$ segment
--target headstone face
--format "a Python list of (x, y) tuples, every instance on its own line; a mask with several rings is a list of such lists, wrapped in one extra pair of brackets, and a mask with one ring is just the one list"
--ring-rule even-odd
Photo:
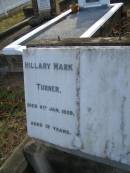
[(93, 7), (105, 5), (109, 5), (110, 4), (110, 0), (78, 0), (78, 2), (81, 8), (82, 7)]
[(75, 150), (75, 155), (77, 149), (82, 152), (97, 157), (113, 161), (130, 166), (130, 88), (130, 51), (129, 47), (91, 47), (87, 47), (41, 48), (28, 48), (24, 51), (23, 58), (24, 75), (27, 118), (27, 127), (29, 136), (34, 137), (65, 148)]
[[(59, 50), (55, 49), (49, 49), (49, 51), (46, 49), (31, 49), (31, 52), (27, 50), (28, 51), (24, 54), (28, 54), (24, 60), (24, 66), (25, 86), (26, 100), (26, 104), (28, 120), (28, 132), (32, 137), (32, 133), (36, 137), (49, 142), (52, 143), (69, 148), (73, 148), (72, 146), (72, 142), (75, 135), (76, 123), (76, 80), (77, 70), (78, 66), (76, 56), (76, 52), (72, 50), (60, 49)], [(28, 91), (28, 87), (30, 88)]]
[(51, 9), (50, 0), (37, 0), (39, 12), (50, 11)]

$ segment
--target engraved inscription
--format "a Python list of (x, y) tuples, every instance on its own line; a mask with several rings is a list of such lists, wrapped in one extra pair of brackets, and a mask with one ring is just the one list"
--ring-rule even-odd
[(70, 134), (69, 130), (64, 129), (56, 127), (53, 127), (54, 131), (61, 133), (68, 134)]
[[(69, 130), (67, 129), (65, 129), (54, 126), (51, 128), (51, 125), (47, 124), (45, 124), (45, 128), (49, 130), (54, 130), (56, 132), (64, 134), (69, 135), (71, 134)], [(31, 121), (31, 126), (37, 127), (41, 128), (39, 127), (44, 127), (43, 124), (44, 123), (33, 121)]]
[(42, 62), (38, 63), (34, 62), (35, 63), (31, 62), (25, 62), (24, 65), (25, 69), (32, 69), (39, 70), (37, 69), (42, 70), (48, 70), (53, 69), (55, 71), (73, 71), (73, 64), (64, 64), (58, 63), (56, 62), (52, 64), (50, 63), (44, 63), (46, 62), (40, 63)]
[(40, 105), (32, 103), (27, 103), (27, 107), (30, 108), (40, 109), (40, 110), (53, 112), (59, 114), (63, 115), (67, 116), (65, 115), (70, 116), (74, 116), (75, 115), (73, 111), (72, 110), (64, 109), (59, 109), (61, 108), (51, 106), (49, 107), (46, 105)]
[(72, 65), (73, 64), (63, 64), (55, 63), (53, 64), (54, 70), (59, 70), (64, 71), (62, 70), (67, 71), (72, 71), (73, 70)]
[[(49, 142), (56, 144), (58, 144), (60, 140), (57, 140), (57, 138), (62, 138), (68, 141), (71, 139), (74, 132), (76, 118), (75, 117), (75, 95), (76, 91), (75, 82), (75, 62), (71, 55), (66, 54), (67, 58), (63, 59), (62, 57), (62, 53), (58, 54), (47, 52), (43, 53), (45, 51), (41, 49), (33, 52), (31, 54), (27, 53), (28, 58), (24, 58), (23, 66), (24, 66), (25, 77), (26, 97), (26, 106), (28, 115), (27, 120), (28, 118), (29, 130), (29, 135), (37, 138), (44, 139)], [(70, 142), (67, 142), (67, 146), (68, 144)]]
[(24, 65), (25, 68), (28, 69), (40, 69), (49, 70), (51, 65), (50, 63), (35, 63), (29, 62), (25, 62)]
[(45, 85), (38, 83), (36, 84), (38, 91), (45, 91), (52, 92), (61, 93), (61, 92), (58, 86), (53, 86)]
[(37, 108), (37, 104), (29, 103), (27, 103), (27, 107), (32, 108)]

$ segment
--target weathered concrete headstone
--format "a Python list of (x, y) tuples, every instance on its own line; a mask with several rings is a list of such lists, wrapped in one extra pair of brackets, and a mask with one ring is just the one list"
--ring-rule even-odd
[(125, 165), (129, 170), (130, 162), (130, 125), (130, 108), (129, 110), (130, 98), (129, 86), (130, 80), (130, 71), (129, 67), (130, 63), (130, 56), (129, 58), (130, 51), (129, 47), (96, 47), (81, 47), (33, 48), (29, 48), (24, 51), (23, 61), (24, 67), (25, 88), (27, 119), (28, 134), (33, 137), (40, 139), (64, 148), (75, 150), (75, 155), (77, 149), (86, 154), (106, 160), (108, 160), (119, 163), (124, 166)]
[[(33, 132), (37, 138), (41, 138), (42, 133), (42, 139), (58, 145), (59, 144), (64, 147), (73, 148), (72, 143), (73, 139), (75, 135), (76, 123), (76, 79), (77, 75), (78, 61), (76, 57), (78, 53), (70, 49), (67, 50), (65, 49), (56, 50), (52, 48), (49, 52), (46, 48), (44, 51), (45, 56), (43, 56), (43, 51), (41, 48), (36, 56), (35, 51), (33, 48), (31, 53), (32, 57), (27, 53), (29, 57), (24, 59), (25, 89), (26, 94), (27, 92), (26, 99), (27, 113), (29, 116), (30, 121), (28, 121), (28, 133), (31, 135)], [(28, 86), (29, 86), (30, 90), (28, 93)], [(34, 119), (30, 117), (30, 115), (34, 117)], [(33, 87), (30, 86), (34, 83)], [(25, 52), (25, 57), (27, 57), (26, 54)], [(28, 76), (33, 76), (33, 78)], [(27, 79), (30, 78), (30, 80)], [(67, 84), (67, 89), (66, 87)]]

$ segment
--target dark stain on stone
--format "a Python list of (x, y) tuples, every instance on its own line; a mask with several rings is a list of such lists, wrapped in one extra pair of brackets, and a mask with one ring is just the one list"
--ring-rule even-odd
[(125, 114), (124, 116), (125, 112), (125, 105), (127, 98), (124, 96), (123, 96), (121, 104), (121, 122), (120, 126), (122, 138), (122, 144), (124, 148), (125, 143), (124, 143), (126, 135), (124, 134), (125, 126), (125, 122), (124, 118)]
[(91, 112), (92, 110), (92, 108), (90, 107), (88, 107), (88, 112)]
[(106, 156), (107, 158), (107, 154), (109, 142), (108, 140), (105, 142), (104, 153)]

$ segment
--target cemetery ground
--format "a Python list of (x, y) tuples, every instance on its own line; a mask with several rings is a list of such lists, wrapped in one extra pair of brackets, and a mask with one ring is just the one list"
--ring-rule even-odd
[(25, 115), (24, 96), (23, 83), (23, 79), (21, 74), (13, 74), (4, 76), (4, 78), (0, 78), (0, 167), (4, 161), (10, 156), (16, 146), (17, 146), (21, 143), (24, 138), (26, 134), (26, 124)]
[(14, 8), (16, 9), (11, 10), (8, 12), (6, 13), (8, 14), (2, 15), (0, 17), (0, 33), (3, 32), (4, 32), (14, 26), (26, 19), (25, 12), (24, 14), (24, 9), (28, 8), (28, 7), (30, 8), (32, 6), (30, 2), (29, 4), (22, 5), (18, 7)]
[(23, 21), (25, 17), (23, 12), (21, 9), (18, 13), (14, 14), (13, 14), (10, 16), (5, 17), (7, 18), (1, 19), (0, 24), (0, 32), (3, 32), (16, 24), (22, 21), (22, 19)]

